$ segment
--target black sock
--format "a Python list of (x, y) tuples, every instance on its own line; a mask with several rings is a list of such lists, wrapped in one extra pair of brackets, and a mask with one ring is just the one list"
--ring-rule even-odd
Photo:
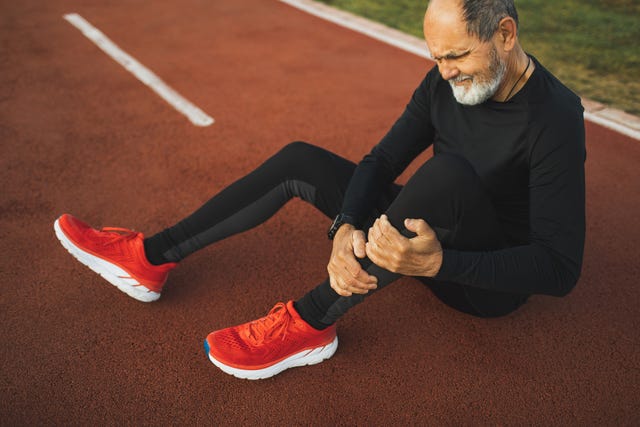
[(323, 322), (329, 309), (340, 297), (330, 286), (329, 280), (327, 280), (305, 295), (294, 303), (294, 307), (303, 320), (317, 330), (322, 330), (332, 325)]
[(156, 243), (158, 243), (158, 239), (162, 239), (160, 234), (150, 237), (143, 240), (145, 254), (148, 261), (153, 265), (159, 265), (164, 264), (169, 262), (163, 255), (160, 245)]

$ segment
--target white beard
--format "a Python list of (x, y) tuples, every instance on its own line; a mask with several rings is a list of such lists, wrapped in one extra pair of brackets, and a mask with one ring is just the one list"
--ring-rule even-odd
[[(491, 77), (486, 81), (478, 81), (471, 75), (461, 75), (449, 80), (454, 96), (457, 102), (464, 105), (477, 105), (482, 103), (494, 96), (506, 72), (506, 64), (499, 58), (495, 49), (492, 53), (492, 62), (490, 66)], [(463, 85), (456, 85), (455, 82), (461, 82), (466, 79), (470, 79), (470, 86), (466, 87)]]

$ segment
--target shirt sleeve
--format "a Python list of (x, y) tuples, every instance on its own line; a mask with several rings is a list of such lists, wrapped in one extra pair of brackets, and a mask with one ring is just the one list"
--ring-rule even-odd
[(573, 289), (580, 275), (585, 237), (585, 198), (584, 163), (586, 156), (584, 141), (584, 121), (581, 109), (568, 113), (548, 114), (549, 124), (535, 134), (530, 156), (529, 191), (529, 206), (530, 225), (529, 244), (495, 251), (483, 252), (466, 252), (446, 249), (443, 254), (443, 263), (436, 279), (456, 282), (490, 290), (530, 294), (565, 295)]
[(361, 161), (355, 170), (345, 195), (341, 212), (354, 218), (356, 227), (360, 228), (373, 209), (380, 195), (380, 190), (393, 182), (416, 157), (433, 143), (434, 131), (430, 116), (429, 86), (434, 72), (430, 72), (414, 92), (412, 97), (401, 116), (377, 145)]

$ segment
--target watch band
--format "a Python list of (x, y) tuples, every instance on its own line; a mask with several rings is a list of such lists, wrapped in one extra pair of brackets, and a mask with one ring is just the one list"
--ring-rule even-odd
[(331, 226), (328, 231), (328, 236), (329, 240), (333, 240), (339, 228), (344, 224), (348, 224), (355, 225), (355, 221), (354, 218), (348, 215), (340, 213), (335, 218)]

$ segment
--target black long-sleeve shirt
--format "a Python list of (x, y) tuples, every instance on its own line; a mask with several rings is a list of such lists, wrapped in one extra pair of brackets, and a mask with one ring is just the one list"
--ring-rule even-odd
[(431, 70), (415, 91), (404, 112), (384, 137), (358, 165), (345, 196), (342, 211), (362, 222), (374, 206), (380, 189), (394, 181), (417, 155), (433, 144), (435, 153), (454, 153), (467, 159), (473, 166), (491, 198), (509, 242), (509, 248), (483, 252), (458, 251), (453, 248), (444, 248), (442, 267), (435, 278), (491, 290), (530, 294), (566, 295), (575, 286), (581, 271), (585, 233), (585, 195), (584, 172), (585, 151), (583, 109), (579, 99), (533, 57), (536, 67), (525, 86), (506, 103), (490, 101), (474, 106), (464, 106), (455, 100), (448, 82), (443, 79), (436, 66)]

